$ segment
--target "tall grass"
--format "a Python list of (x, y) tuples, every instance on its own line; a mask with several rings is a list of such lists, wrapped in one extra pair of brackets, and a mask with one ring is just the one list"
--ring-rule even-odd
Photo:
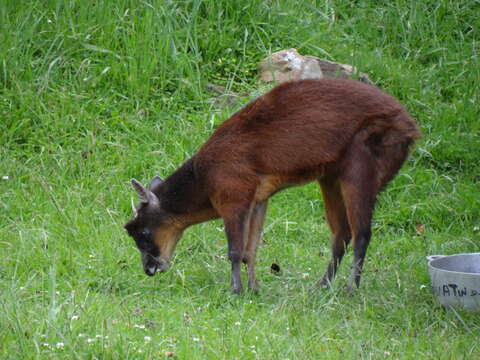
[[(480, 251), (479, 154), (480, 149), (479, 102), (480, 67), (478, 54), (480, 2), (463, 0), (415, 1), (228, 1), (224, 0), (144, 1), (4, 0), (0, 4), (0, 357), (5, 359), (54, 358), (163, 358), (168, 351), (179, 359), (214, 358), (304, 359), (317, 358), (473, 358), (479, 350), (478, 314), (441, 309), (429, 291), (425, 254)], [(229, 294), (229, 269), (221, 221), (204, 224), (189, 229), (178, 247), (174, 265), (168, 273), (151, 279), (143, 276), (137, 252), (121, 227), (130, 216), (130, 201), (134, 195), (127, 182), (133, 176), (145, 182), (156, 174), (167, 175), (192, 154), (233, 109), (216, 109), (203, 86), (213, 82), (243, 93), (256, 90), (256, 63), (270, 52), (293, 47), (306, 54), (357, 66), (406, 105), (425, 133), (405, 167), (381, 197), (375, 214), (374, 231), (361, 290), (351, 298), (341, 290), (352, 258), (347, 257), (332, 291), (314, 287), (329, 259), (329, 232), (324, 220), (320, 193), (314, 184), (280, 193), (271, 201), (265, 231), (265, 243), (259, 251), (258, 273), (262, 286), (259, 296)], [(280, 276), (269, 272), (272, 262), (283, 268)]]

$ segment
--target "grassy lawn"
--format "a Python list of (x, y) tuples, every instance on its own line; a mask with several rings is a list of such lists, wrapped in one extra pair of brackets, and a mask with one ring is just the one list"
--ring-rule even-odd
[[(425, 255), (480, 251), (480, 121), (479, 0), (396, 1), (166, 0), (151, 1), (1, 0), (0, 5), (0, 359), (160, 359), (170, 356), (180, 359), (474, 359), (480, 351), (480, 314), (441, 309), (430, 292)], [(257, 62), (272, 52), (294, 46), (301, 53), (357, 66), (376, 83), (398, 98), (422, 127), (423, 135), (405, 166), (379, 199), (361, 290), (351, 297), (343, 289), (351, 262), (351, 253), (347, 256), (332, 290), (315, 287), (330, 258), (329, 235), (318, 185), (312, 184), (282, 192), (271, 199), (265, 226), (264, 245), (259, 249), (257, 271), (261, 286), (260, 294), (231, 295), (229, 287), (230, 271), (222, 222), (216, 221), (189, 228), (179, 246), (170, 272), (149, 278), (143, 274), (138, 251), (121, 226), (131, 217), (131, 199), (137, 199), (128, 181), (132, 176), (145, 183), (155, 175), (167, 176), (198, 149), (216, 127), (236, 110), (212, 106), (204, 84), (215, 83), (239, 92), (255, 91)], [(270, 273), (272, 262), (281, 266), (281, 274)]]

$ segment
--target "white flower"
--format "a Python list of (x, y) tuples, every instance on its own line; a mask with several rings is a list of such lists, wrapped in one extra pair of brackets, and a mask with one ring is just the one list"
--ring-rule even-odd
[(191, 339), (195, 342), (199, 342), (200, 340), (200, 338), (194, 337)]
[(2, 180), (9, 180), (9, 176), (7, 175), (3, 176), (2, 175)]
[(422, 284), (421, 286), (420, 284), (420, 289), (423, 289), (427, 287), (427, 286)]
[(136, 324), (134, 324), (134, 328), (145, 329), (145, 325), (141, 324), (140, 325)]
[(89, 338), (87, 339), (87, 343), (91, 343), (95, 341), (95, 339)]
[(42, 343), (41, 345), (44, 347), (49, 347), (49, 344), (47, 343)]
[(71, 318), (72, 321), (78, 320), (79, 319), (79, 315), (73, 315)]
[(151, 341), (151, 337), (149, 336), (144, 336), (144, 340), (146, 344), (147, 343)]
[(79, 332), (78, 337), (85, 337), (86, 334), (80, 333)]
[(238, 321), (233, 324), (237, 326), (241, 325), (241, 322)]
[(308, 279), (309, 277), (309, 273), (303, 273), (302, 276), (303, 279)]
[(58, 342), (56, 345), (56, 346), (58, 349), (63, 348), (64, 348), (65, 344), (62, 342)]

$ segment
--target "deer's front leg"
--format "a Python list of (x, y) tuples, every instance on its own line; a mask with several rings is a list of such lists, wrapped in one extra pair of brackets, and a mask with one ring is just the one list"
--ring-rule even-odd
[(251, 210), (250, 205), (236, 210), (235, 212), (228, 216), (224, 217), (225, 230), (228, 242), (228, 256), (232, 266), (231, 279), (232, 291), (238, 294), (242, 292), (243, 288), (240, 272), (246, 241), (248, 238), (248, 234), (250, 226)]
[(248, 278), (248, 288), (253, 291), (257, 292), (259, 287), (255, 277), (255, 264), (257, 248), (261, 242), (263, 224), (267, 207), (267, 200), (256, 204), (253, 208), (250, 218), (250, 222), (248, 238), (243, 256), (243, 262), (245, 262), (247, 266)]

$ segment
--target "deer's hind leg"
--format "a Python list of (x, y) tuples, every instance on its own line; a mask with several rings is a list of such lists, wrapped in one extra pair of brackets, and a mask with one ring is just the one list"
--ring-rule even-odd
[(258, 291), (258, 284), (255, 278), (255, 267), (256, 253), (261, 241), (262, 232), (267, 206), (267, 200), (257, 203), (253, 208), (250, 219), (250, 226), (247, 243), (243, 255), (243, 261), (247, 266), (247, 270), (248, 276), (247, 285), (250, 290)]
[(331, 241), (332, 253), (332, 258), (328, 266), (325, 274), (319, 284), (322, 288), (328, 286), (334, 278), (338, 267), (345, 253), (347, 247), (350, 241), (351, 235), (346, 211), (340, 186), (337, 180), (319, 180), (322, 192), (325, 208), (327, 221), (332, 233)]
[(343, 170), (339, 177), (340, 186), (352, 237), (352, 245), (354, 252), (354, 260), (347, 288), (351, 291), (354, 286), (359, 287), (364, 261), (371, 236), (371, 223), (376, 197), (381, 187), (379, 182), (378, 163), (374, 156), (365, 145), (354, 140), (354, 144), (349, 150), (346, 155)]

